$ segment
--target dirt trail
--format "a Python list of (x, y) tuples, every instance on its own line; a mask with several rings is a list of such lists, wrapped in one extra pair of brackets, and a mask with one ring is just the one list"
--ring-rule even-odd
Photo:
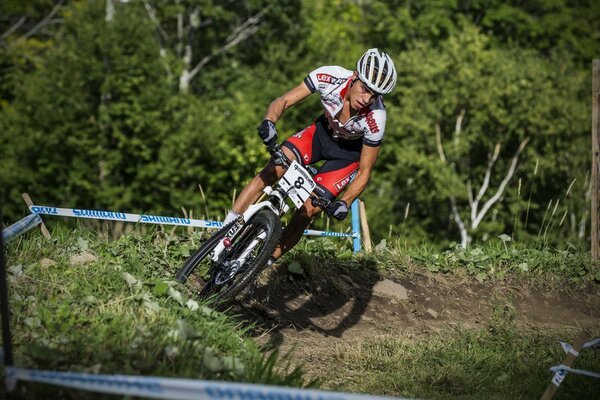
[[(294, 354), (307, 361), (324, 351), (329, 351), (338, 344), (356, 339), (396, 333), (412, 333), (419, 335), (465, 327), (482, 327), (494, 320), (512, 320), (521, 327), (551, 330), (563, 330), (567, 328), (600, 328), (600, 285), (593, 285), (579, 289), (561, 287), (544, 288), (515, 284), (485, 282), (479, 283), (467, 278), (448, 277), (440, 274), (382, 275), (376, 269), (348, 271), (328, 267), (326, 273), (320, 268), (313, 268), (302, 275), (292, 274), (284, 267), (262, 275), (250, 299), (233, 309), (244, 321), (253, 322), (257, 325), (253, 332), (257, 341), (268, 348), (286, 351), (294, 347)], [(407, 299), (399, 300), (374, 293), (373, 287), (385, 278), (400, 284), (406, 289)]]

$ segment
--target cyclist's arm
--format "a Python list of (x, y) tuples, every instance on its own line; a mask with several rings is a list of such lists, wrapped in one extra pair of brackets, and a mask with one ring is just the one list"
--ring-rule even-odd
[(373, 147), (367, 145), (363, 145), (359, 162), (359, 168), (356, 176), (352, 182), (348, 186), (341, 198), (341, 200), (345, 201), (348, 206), (361, 194), (366, 187), (369, 181), (373, 167), (377, 158), (379, 152), (380, 146)]
[(265, 118), (275, 123), (279, 120), (285, 111), (292, 106), (296, 104), (311, 94), (310, 88), (303, 82), (301, 84), (274, 100), (269, 106)]

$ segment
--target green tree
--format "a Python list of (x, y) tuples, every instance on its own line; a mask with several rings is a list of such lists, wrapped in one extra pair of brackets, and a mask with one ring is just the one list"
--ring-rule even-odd
[(58, 203), (67, 206), (130, 206), (149, 207), (151, 195), (145, 189), (145, 166), (156, 159), (157, 144), (166, 133), (165, 127), (160, 122), (168, 89), (161, 78), (162, 72), (152, 41), (151, 27), (141, 15), (133, 13), (127, 15), (121, 14), (110, 24), (104, 21), (104, 6), (98, 3), (82, 4), (78, 3), (63, 14), (65, 25), (60, 42), (49, 50), (44, 63), (20, 87), (11, 112), (5, 139), (14, 154), (11, 158), (12, 167), (2, 177), (12, 184), (9, 196), (14, 199), (20, 191), (28, 191), (35, 197), (51, 204)]
[[(585, 105), (577, 98), (585, 80), (580, 75), (564, 76), (564, 67), (547, 62), (531, 51), (498, 49), (491, 46), (489, 38), (474, 28), (467, 28), (459, 35), (453, 36), (437, 49), (424, 42), (397, 56), (399, 71), (398, 88), (388, 104), (392, 123), (386, 127), (386, 145), (390, 142), (397, 144), (383, 151), (382, 157), (384, 172), (376, 177), (378, 193), (370, 197), (370, 204), (380, 204), (400, 223), (409, 202), (414, 224), (418, 224), (438, 240), (457, 240), (451, 203), (457, 203), (458, 215), (465, 221), (471, 220), (474, 199), (485, 178), (491, 156), (498, 142), (501, 152), (490, 177), (490, 190), (480, 199), (481, 204), (492, 197), (504, 179), (519, 145), (527, 138), (531, 141), (513, 180), (501, 197), (505, 200), (494, 207), (485, 222), (469, 232), (477, 237), (499, 234), (512, 229), (513, 214), (523, 203), (523, 194), (517, 194), (517, 181), (535, 162), (536, 158), (546, 164), (562, 158), (565, 146), (572, 146), (565, 139), (571, 135), (573, 142), (581, 143), (585, 138)], [(585, 148), (573, 151), (575, 156), (548, 171), (556, 181), (538, 186), (540, 198), (547, 197), (549, 193), (560, 193), (566, 175), (573, 179), (580, 176), (576, 171), (582, 171)], [(388, 231), (379, 225), (381, 232)]]

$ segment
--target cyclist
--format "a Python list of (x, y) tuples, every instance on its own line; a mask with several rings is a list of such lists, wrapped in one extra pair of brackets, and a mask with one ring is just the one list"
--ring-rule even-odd
[[(269, 106), (266, 114), (258, 129), (259, 135), (269, 149), (276, 145), (278, 136), (276, 124), (286, 110), (315, 92), (319, 92), (325, 112), (311, 125), (293, 135), (282, 144), (283, 151), (290, 160), (295, 160), (304, 165), (309, 165), (321, 160), (325, 161), (314, 178), (317, 185), (314, 191), (332, 201), (325, 211), (331, 217), (342, 220), (348, 215), (348, 207), (366, 188), (383, 139), (386, 121), (386, 110), (381, 96), (391, 92), (396, 83), (397, 74), (392, 60), (389, 55), (374, 48), (366, 51), (357, 62), (355, 72), (339, 66), (323, 66), (309, 73), (302, 83), (273, 101)], [(272, 159), (261, 172), (243, 189), (226, 218), (225, 223), (232, 221), (250, 205), (257, 201), (266, 185), (273, 185), (286, 171)], [(315, 216), (323, 210), (312, 206), (310, 199), (295, 212), (282, 234), (281, 240), (267, 264), (270, 265), (299, 241), (304, 231)], [(335, 200), (347, 185), (347, 189), (340, 198)]]

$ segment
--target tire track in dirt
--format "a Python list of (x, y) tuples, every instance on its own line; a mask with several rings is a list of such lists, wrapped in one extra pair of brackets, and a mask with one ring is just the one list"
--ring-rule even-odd
[[(375, 269), (358, 269), (351, 272), (335, 267), (328, 266), (326, 271), (321, 268), (312, 268), (301, 275), (291, 274), (285, 267), (263, 273), (257, 284), (242, 303), (233, 307), (243, 324), (255, 324), (252, 333), (258, 343), (269, 349), (278, 349), (284, 352), (295, 347), (295, 353), (301, 348), (330, 350), (341, 342), (376, 336), (403, 333), (421, 335), (431, 332), (453, 331), (458, 327), (483, 327), (491, 321), (511, 321), (523, 328), (555, 330), (591, 328), (597, 330), (600, 326), (600, 287), (594, 284), (579, 288), (558, 285), (543, 287), (523, 283), (489, 282), (479, 283), (467, 277), (463, 278), (438, 274), (382, 274)], [(374, 294), (373, 287), (384, 278), (403, 285), (409, 297), (404, 300)]]

